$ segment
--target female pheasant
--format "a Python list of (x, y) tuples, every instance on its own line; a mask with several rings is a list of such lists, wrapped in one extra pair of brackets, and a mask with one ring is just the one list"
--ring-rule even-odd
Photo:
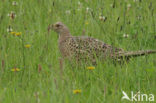
[(59, 38), (58, 43), (60, 51), (63, 57), (63, 58), (67, 58), (70, 60), (76, 60), (77, 62), (81, 61), (85, 62), (89, 61), (92, 63), (96, 63), (96, 60), (104, 60), (107, 58), (111, 58), (114, 60), (120, 61), (124, 60), (128, 60), (129, 58), (134, 57), (140, 56), (148, 54), (156, 53), (156, 50), (137, 51), (136, 52), (132, 51), (131, 52), (127, 52), (122, 49), (118, 48), (116, 48), (101, 41), (90, 37), (80, 36), (73, 36), (71, 35), (69, 30), (66, 25), (61, 22), (58, 22), (52, 25), (52, 29), (59, 34)]

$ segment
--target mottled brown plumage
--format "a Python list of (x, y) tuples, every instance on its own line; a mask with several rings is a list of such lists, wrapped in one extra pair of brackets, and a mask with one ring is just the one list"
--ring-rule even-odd
[(111, 45), (105, 44), (105, 43), (101, 41), (90, 37), (80, 36), (72, 36), (69, 31), (69, 30), (63, 23), (59, 22), (56, 23), (52, 25), (52, 29), (59, 34), (59, 38), (58, 42), (59, 48), (61, 53), (64, 58), (67, 58), (71, 60), (75, 60), (79, 62), (80, 61), (89, 61), (93, 63), (96, 63), (96, 60), (104, 60), (108, 57), (118, 61), (119, 59), (119, 61), (124, 59), (128, 60), (130, 57), (134, 57), (143, 55), (147, 54), (156, 53), (156, 51), (150, 51), (152, 50), (144, 51), (130, 52), (126, 52), (122, 49), (113, 47)]

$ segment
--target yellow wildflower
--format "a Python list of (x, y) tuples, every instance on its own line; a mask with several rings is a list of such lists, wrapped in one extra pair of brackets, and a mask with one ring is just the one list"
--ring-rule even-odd
[(89, 24), (87, 20), (85, 23), (85, 25), (88, 25)]
[(73, 90), (73, 94), (77, 94), (82, 92), (81, 91), (80, 89), (75, 89), (77, 90)]
[(96, 68), (92, 66), (91, 66), (86, 68), (90, 70), (92, 70)]
[(19, 36), (23, 33), (19, 32), (18, 32), (14, 35)]
[(17, 33), (15, 32), (11, 32), (12, 35), (15, 35)]
[(25, 45), (25, 48), (30, 48), (31, 46), (32, 45), (29, 44)]
[(20, 69), (18, 68), (15, 68), (11, 69), (11, 71), (16, 72), (16, 71), (20, 71)]

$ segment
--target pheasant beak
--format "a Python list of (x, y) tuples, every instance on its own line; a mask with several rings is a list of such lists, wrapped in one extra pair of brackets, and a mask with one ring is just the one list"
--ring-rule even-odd
[(51, 27), (54, 28), (54, 24), (52, 24)]
[(53, 25), (49, 24), (48, 27), (48, 32), (52, 31), (50, 30), (53, 29)]
[(51, 27), (52, 30), (55, 30), (56, 28), (55, 24), (52, 24)]
[(54, 24), (52, 24), (51, 26), (52, 30), (54, 28)]

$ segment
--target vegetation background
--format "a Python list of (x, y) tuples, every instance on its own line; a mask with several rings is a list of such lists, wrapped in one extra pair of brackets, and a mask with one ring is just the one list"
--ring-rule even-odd
[[(123, 89), (129, 96), (131, 91), (149, 94), (156, 94), (156, 54), (131, 59), (129, 63), (121, 66), (120, 64), (114, 65), (111, 60), (103, 61), (99, 61), (97, 66), (92, 70), (85, 69), (88, 67), (93, 65), (86, 65), (86, 67), (72, 67), (68, 61), (62, 63), (61, 56), (59, 52), (57, 43), (58, 37), (56, 33), (48, 30), (48, 25), (60, 21), (66, 24), (69, 28), (72, 35), (83, 35), (82, 31), (85, 30), (85, 35), (88, 36), (94, 37), (114, 46), (122, 48), (128, 51), (145, 50), (149, 49), (153, 50), (156, 49), (156, 0), (14, 0), (16, 1), (8, 0), (0, 0), (0, 103), (75, 103), (128, 103), (129, 101), (125, 100), (121, 101), (122, 91)], [(81, 93), (73, 93), (73, 90), (81, 90)]]

